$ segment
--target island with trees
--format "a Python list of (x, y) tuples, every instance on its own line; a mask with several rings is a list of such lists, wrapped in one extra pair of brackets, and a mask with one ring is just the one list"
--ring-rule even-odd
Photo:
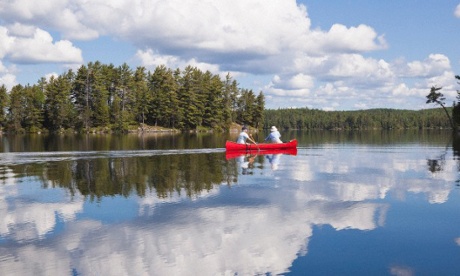
[(178, 130), (209, 130), (224, 131), (234, 122), (252, 126), (256, 128), (261, 127), (265, 104), (264, 94), (260, 92), (256, 95), (252, 90), (240, 88), (237, 82), (228, 73), (224, 80), (208, 71), (204, 72), (195, 67), (188, 66), (183, 70), (173, 70), (159, 65), (152, 73), (143, 67), (132, 69), (126, 64), (116, 67), (111, 64), (103, 64), (97, 61), (83, 65), (75, 72), (70, 70), (58, 76), (53, 76), (49, 79), (41, 78), (35, 85), (16, 85), (8, 92), (4, 84), (0, 86), (0, 126), (3, 131), (16, 133), (49, 131), (54, 132), (74, 131), (79, 132), (124, 132), (132, 130), (142, 131), (149, 126)]

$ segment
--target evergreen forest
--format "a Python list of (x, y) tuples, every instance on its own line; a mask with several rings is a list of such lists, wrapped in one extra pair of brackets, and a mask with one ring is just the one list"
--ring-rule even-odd
[(251, 90), (239, 88), (237, 82), (228, 73), (224, 80), (208, 71), (204, 72), (195, 67), (188, 66), (183, 70), (173, 70), (160, 65), (152, 72), (143, 67), (132, 69), (126, 64), (117, 67), (97, 61), (83, 65), (75, 72), (70, 70), (58, 76), (53, 76), (48, 80), (42, 77), (36, 84), (23, 86), (19, 84), (8, 91), (4, 85), (0, 86), (0, 130), (17, 133), (26, 132), (60, 132), (69, 130), (83, 132), (103, 132), (114, 131), (123, 132), (148, 126), (154, 126), (182, 130), (213, 130), (224, 131), (234, 122), (255, 127), (261, 127), (265, 105), (265, 100), (262, 91), (257, 95)]
[[(440, 128), (452, 128), (442, 108), (435, 108), (419, 110), (378, 109), (374, 109), (353, 111), (325, 111), (314, 109), (302, 108), (300, 109), (288, 109), (266, 110), (264, 117), (264, 126), (268, 128), (273, 125), (286, 129), (311, 130), (315, 129), (328, 130), (335, 130), (344, 129), (348, 130), (393, 129), (417, 129)], [(448, 112), (452, 112), (452, 108), (447, 108)]]

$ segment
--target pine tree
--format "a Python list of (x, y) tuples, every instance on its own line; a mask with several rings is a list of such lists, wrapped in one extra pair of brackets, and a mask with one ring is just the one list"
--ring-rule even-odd
[(71, 95), (73, 104), (78, 115), (76, 119), (76, 126), (78, 129), (83, 128), (87, 130), (92, 126), (91, 118), (92, 114), (91, 105), (92, 100), (91, 79), (92, 72), (89, 68), (83, 65), (78, 69), (75, 79), (73, 83), (72, 91)]
[(255, 110), (255, 105), (256, 101), (255, 96), (252, 90), (242, 89), (241, 94), (237, 101), (237, 119), (236, 121), (241, 124), (245, 124), (252, 125), (257, 124), (257, 118), (254, 118)]
[(137, 121), (143, 125), (144, 125), (146, 120), (146, 116), (148, 112), (149, 105), (151, 101), (151, 95), (148, 90), (146, 67), (137, 67), (133, 77), (133, 112), (135, 116)]
[(179, 108), (177, 92), (177, 84), (173, 72), (162, 65), (157, 67), (153, 73), (149, 77), (149, 89), (151, 92), (151, 106), (150, 113), (155, 125), (159, 124), (168, 127), (174, 127), (178, 117), (178, 108)]
[(258, 128), (262, 127), (262, 123), (264, 120), (265, 100), (265, 98), (263, 92), (261, 91), (257, 97), (254, 104), (255, 104), (253, 114), (253, 120), (252, 125), (257, 128)]
[(197, 82), (198, 79), (197, 76), (198, 73), (196, 68), (192, 68), (191, 66), (187, 66), (184, 70), (182, 74), (181, 78), (179, 78), (179, 85), (178, 96), (182, 117), (182, 124), (183, 128), (188, 129), (196, 129), (197, 126), (200, 125), (201, 121), (200, 115), (202, 111), (198, 108), (202, 105), (199, 102), (199, 95), (196, 93), (200, 91)]
[(9, 99), (6, 86), (5, 85), (1, 85), (0, 88), (0, 132), (6, 125), (6, 119), (7, 121), (6, 114), (7, 108), (9, 105)]
[(90, 109), (92, 112), (91, 121), (94, 127), (107, 127), (110, 121), (109, 98), (109, 89), (107, 86), (107, 77), (104, 73), (102, 64), (98, 60), (94, 63), (89, 63), (88, 66), (89, 72), (90, 70), (89, 78), (90, 104)]
[(13, 87), (10, 92), (10, 104), (8, 110), (8, 114), (7, 118), (8, 122), (8, 130), (16, 132), (24, 132), (23, 125), (23, 119), (25, 115), (25, 106), (26, 108), (24, 87), (18, 84)]
[(48, 84), (46, 86), (45, 94), (46, 98), (45, 103), (45, 109), (46, 127), (53, 132), (61, 129), (73, 128), (74, 124), (75, 112), (74, 107), (71, 101), (72, 83), (74, 79), (75, 75), (70, 69), (68, 72), (55, 78), (51, 77)]
[(124, 131), (128, 129), (129, 124), (133, 122), (135, 115), (131, 112), (134, 107), (134, 96), (132, 91), (133, 87), (133, 75), (132, 71), (126, 63), (125, 63), (116, 69), (118, 81), (116, 85), (113, 106), (113, 111), (117, 110), (117, 113), (112, 114), (115, 121), (116, 126), (115, 127), (117, 130)]
[(224, 115), (225, 105), (223, 94), (223, 83), (218, 75), (211, 76), (209, 71), (205, 73), (206, 77), (207, 87), (206, 94), (206, 98), (204, 101), (205, 106), (204, 108), (203, 121), (203, 125), (215, 129), (223, 129), (225, 125)]
[(24, 118), (23, 125), (26, 130), (34, 132), (39, 131), (43, 127), (44, 115), (44, 111), (45, 97), (43, 89), (38, 85), (29, 86), (29, 85), (24, 88), (25, 103), (24, 114)]

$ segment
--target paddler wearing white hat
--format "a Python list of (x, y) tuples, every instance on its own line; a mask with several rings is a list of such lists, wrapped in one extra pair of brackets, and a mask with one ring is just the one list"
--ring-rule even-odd
[(283, 143), (280, 139), (281, 135), (275, 126), (272, 126), (270, 129), (270, 134), (263, 140), (265, 141), (269, 141), (271, 143)]

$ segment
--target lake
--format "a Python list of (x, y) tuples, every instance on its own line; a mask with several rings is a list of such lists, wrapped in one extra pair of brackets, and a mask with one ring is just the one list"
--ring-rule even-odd
[[(44, 135), (0, 136), (0, 275), (399, 275), (460, 275), (460, 139), (453, 138), (449, 131), (379, 131), (357, 132), (324, 131), (282, 132), (282, 139), (297, 138), (299, 143), (296, 154), (266, 154), (255, 152), (240, 156), (232, 156), (226, 153), (224, 146), (227, 139), (236, 140), (236, 134), (186, 134), (70, 135), (50, 136)], [(255, 139), (262, 142), (264, 135), (258, 134)]]

